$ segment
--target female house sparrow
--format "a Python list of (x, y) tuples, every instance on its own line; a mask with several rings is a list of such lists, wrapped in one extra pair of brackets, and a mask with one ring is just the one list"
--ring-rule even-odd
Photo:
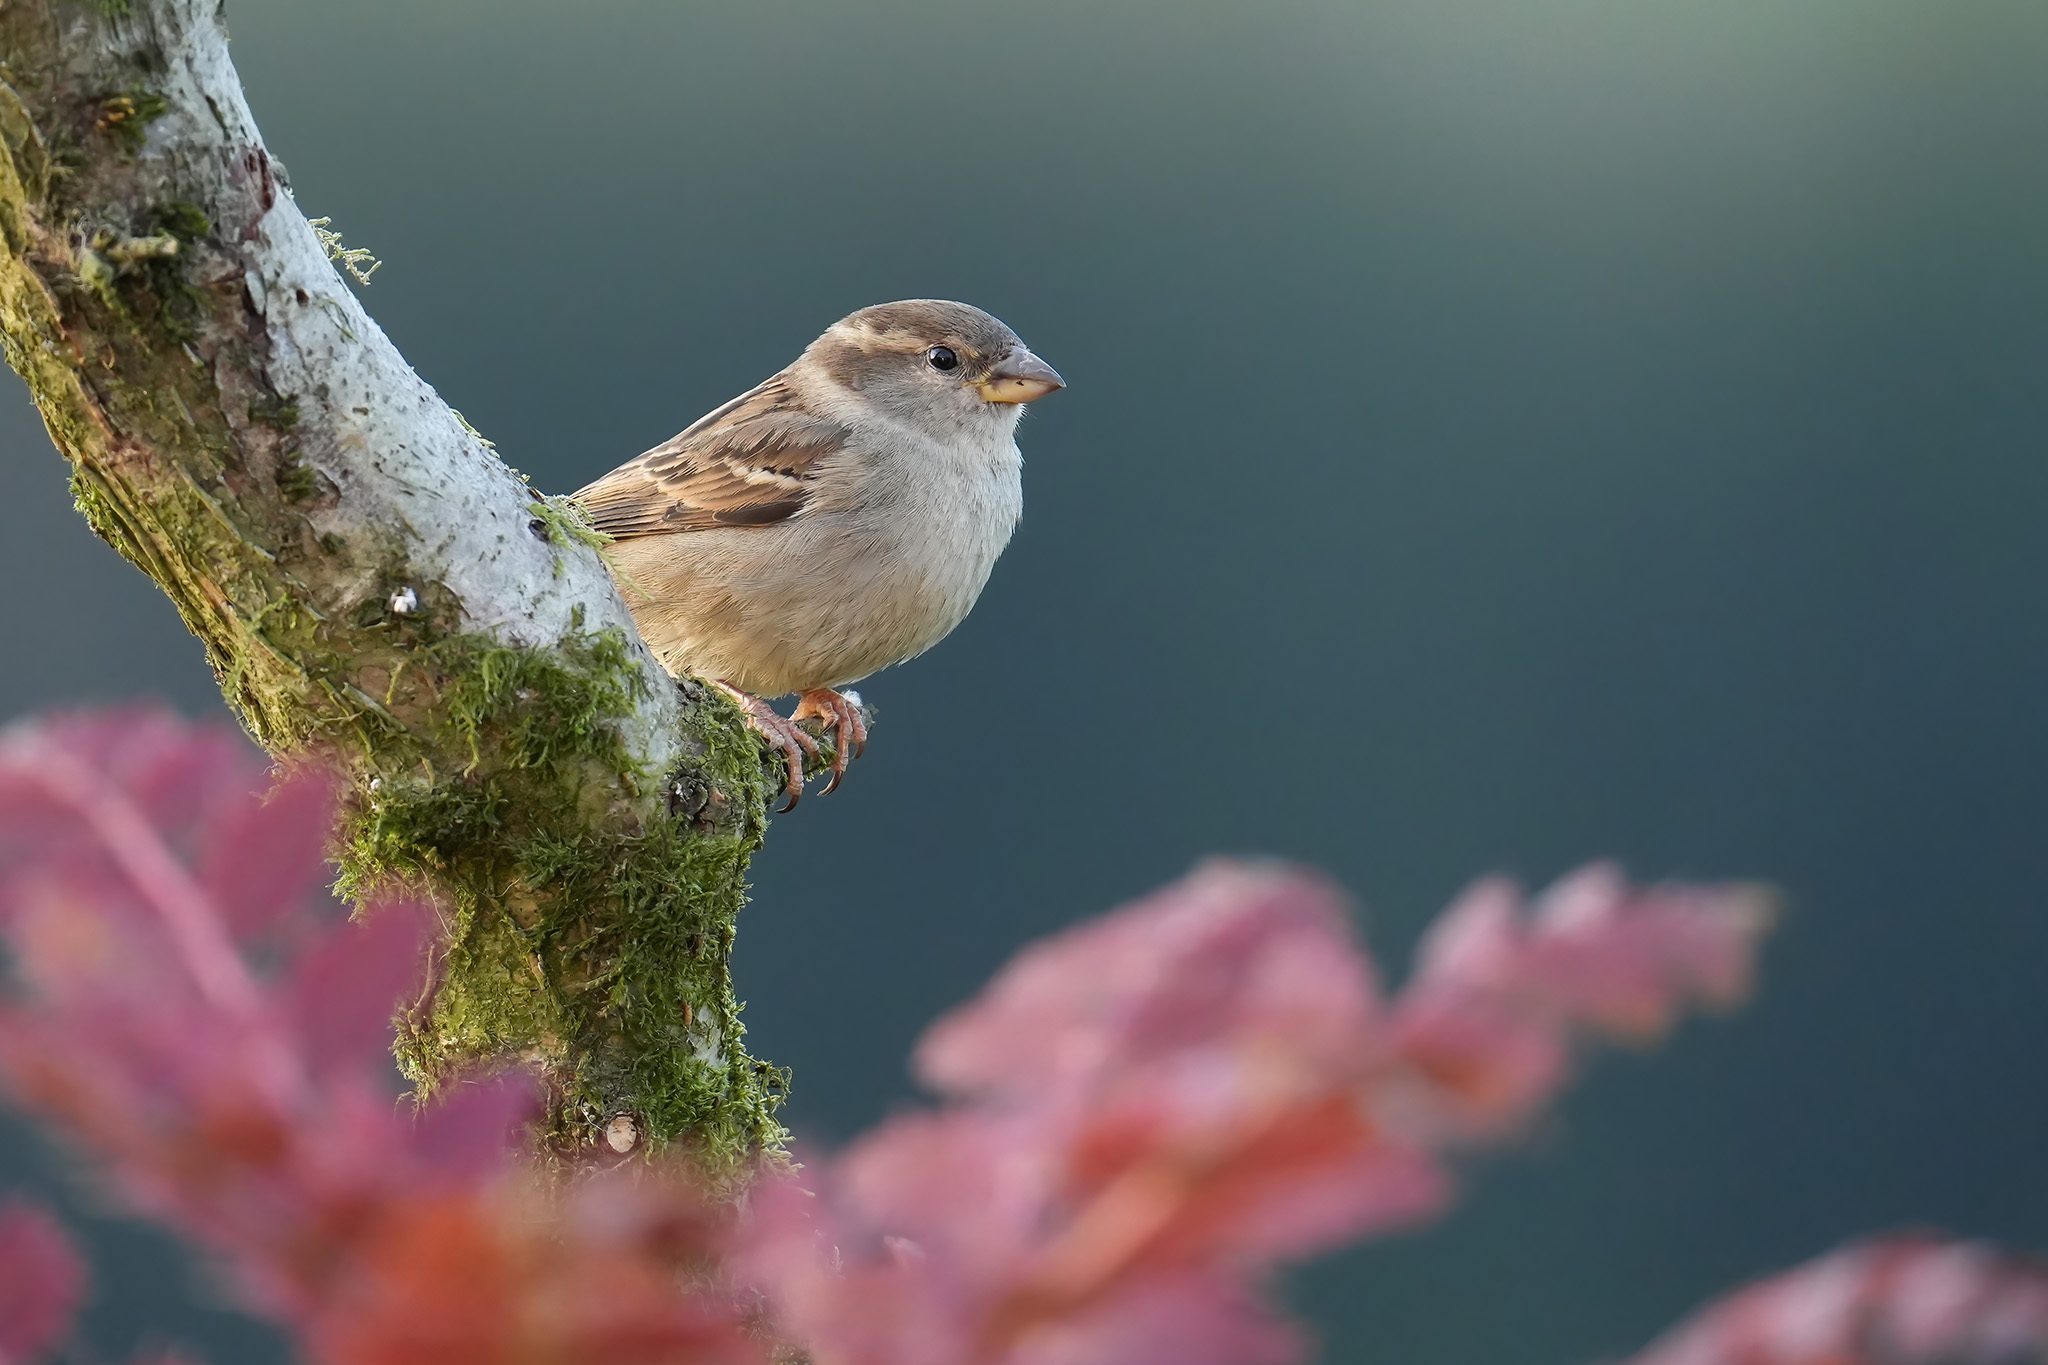
[[(670, 674), (698, 674), (727, 691), (786, 761), (786, 811), (801, 796), (803, 756), (819, 750), (795, 721), (817, 716), (836, 731), (830, 793), (867, 737), (856, 703), (835, 690), (932, 647), (961, 621), (975, 602), (1021, 514), (1021, 458), (1014, 436), (1023, 405), (1065, 386), (1060, 376), (993, 315), (956, 301), (912, 300), (865, 308), (832, 325), (790, 366), (575, 494), (595, 529), (612, 538), (604, 553), (642, 635)], [(785, 720), (763, 698), (799, 693), (795, 714)]]

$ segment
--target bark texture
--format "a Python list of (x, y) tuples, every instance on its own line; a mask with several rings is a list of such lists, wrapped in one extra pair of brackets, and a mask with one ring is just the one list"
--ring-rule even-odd
[(599, 1147), (615, 1118), (652, 1140), (687, 1139), (724, 1173), (776, 1140), (781, 1075), (746, 1055), (727, 967), (748, 859), (765, 830), (763, 754), (722, 696), (672, 684), (641, 644), (596, 552), (412, 372), (337, 273), (261, 142), (231, 64), (215, 0), (5, 0), (0, 9), (0, 335), (71, 468), (78, 505), (95, 530), (161, 586), (205, 645), (227, 699), (271, 753), (336, 759), (351, 783), (342, 841), (343, 889), (359, 896), (392, 879), (428, 884), (447, 908), (449, 936), (430, 991), (400, 1025), (400, 1060), (426, 1090), (464, 1069), (517, 1057), (539, 1062), (556, 1087), (549, 1139), (565, 1155)]

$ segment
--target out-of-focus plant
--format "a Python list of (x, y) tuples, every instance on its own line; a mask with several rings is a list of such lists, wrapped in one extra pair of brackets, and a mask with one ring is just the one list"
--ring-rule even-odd
[(319, 774), (301, 774), (264, 798), (254, 757), (236, 736), (152, 712), (78, 717), (17, 729), (0, 739), (0, 920), (14, 981), (0, 1012), (0, 1082), (71, 1150), (103, 1166), (120, 1196), (220, 1257), (247, 1307), (288, 1327), (313, 1359), (356, 1362), (503, 1361), (713, 1362), (754, 1358), (728, 1305), (677, 1287), (706, 1263), (710, 1222), (683, 1186), (648, 1171), (630, 1193), (615, 1179), (549, 1190), (524, 1163), (512, 1135), (532, 1109), (531, 1087), (515, 1076), (483, 1079), (420, 1113), (394, 1102), (388, 1026), (400, 999), (421, 980), (432, 915), (410, 902), (366, 905), (353, 924), (320, 902), (330, 801)]
[[(745, 1362), (803, 1354), (822, 1365), (1259, 1365), (1303, 1359), (1306, 1341), (1265, 1299), (1269, 1278), (1284, 1262), (1434, 1218), (1447, 1207), (1460, 1154), (1512, 1137), (1559, 1089), (1582, 1042), (1655, 1039), (1686, 1008), (1741, 996), (1768, 907), (1749, 887), (1631, 889), (1611, 868), (1592, 867), (1528, 902), (1507, 883), (1483, 882), (1450, 907), (1424, 942), (1412, 980), (1389, 997), (1355, 941), (1341, 896), (1315, 876), (1280, 866), (1216, 863), (1146, 900), (1027, 950), (981, 995), (928, 1032), (916, 1067), (939, 1101), (798, 1172), (764, 1170), (743, 1207), (707, 1207), (680, 1165), (642, 1144), (610, 1170), (535, 1166), (516, 1137), (532, 1092), (517, 1074), (479, 1078), (420, 1112), (393, 1100), (386, 1046), (388, 1020), (430, 972), (431, 908), (385, 902), (344, 921), (319, 894), (330, 808), (324, 781), (302, 773), (263, 797), (247, 750), (225, 733), (142, 712), (84, 716), (17, 728), (0, 738), (0, 922), (11, 979), (0, 1009), (0, 1084), (130, 1203), (208, 1248), (248, 1308), (283, 1325), (310, 1360), (366, 1365), (412, 1362)], [(1973, 1251), (1917, 1242), (1865, 1248), (1740, 1296), (1642, 1357), (1646, 1364), (2024, 1360), (2046, 1340), (2041, 1275)], [(66, 1332), (85, 1272), (54, 1222), (26, 1205), (0, 1209), (0, 1363), (44, 1359)]]
[(1904, 1235), (1855, 1245), (1741, 1291), (1712, 1306), (1633, 1359), (1630, 1365), (2041, 1365), (2048, 1360), (2048, 1265), (1980, 1244), (1946, 1240), (1928, 1235)]
[(777, 1289), (780, 1308), (800, 1339), (836, 1343), (831, 1359), (875, 1365), (983, 1361), (1286, 1361), (1302, 1354), (1294, 1332), (1264, 1311), (1257, 1289), (1272, 1264), (1419, 1222), (1442, 1211), (1452, 1186), (1446, 1156), (1511, 1132), (1559, 1088), (1575, 1040), (1592, 1033), (1652, 1036), (1688, 1001), (1730, 1001), (1742, 990), (1764, 907), (1745, 889), (1634, 891), (1601, 867), (1564, 881), (1531, 907), (1506, 883), (1484, 882), (1448, 910), (1424, 945), (1415, 980), (1389, 1001), (1350, 933), (1342, 897), (1318, 878), (1283, 868), (1218, 863), (1140, 903), (1027, 950), (984, 994), (930, 1030), (916, 1057), (922, 1078), (951, 1103), (887, 1125), (830, 1165), (816, 1201), (782, 1189), (765, 1196), (745, 1238), (747, 1270)]
[(18, 1201), (0, 1205), (0, 1363), (33, 1359), (62, 1337), (81, 1297), (85, 1278), (84, 1266), (57, 1222), (45, 1211)]

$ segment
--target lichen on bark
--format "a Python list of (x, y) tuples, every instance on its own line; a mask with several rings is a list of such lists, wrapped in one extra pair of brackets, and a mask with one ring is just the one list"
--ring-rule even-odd
[(162, 587), (204, 646), (227, 700), (263, 747), (287, 760), (330, 759), (347, 777), (341, 885), (359, 896), (388, 881), (427, 887), (442, 904), (450, 930), (429, 991), (400, 1024), (399, 1057), (425, 1092), (462, 1070), (520, 1060), (538, 1064), (553, 1089), (547, 1143), (566, 1156), (600, 1146), (608, 1120), (627, 1112), (651, 1142), (686, 1141), (726, 1180), (781, 1138), (773, 1116), (785, 1079), (747, 1055), (727, 965), (750, 858), (766, 828), (763, 754), (722, 696), (670, 681), (640, 643), (598, 557), (410, 370), (334, 271), (256, 132), (233, 71), (213, 0), (10, 0), (0, 14), (0, 339), (70, 466), (77, 504), (92, 528)]

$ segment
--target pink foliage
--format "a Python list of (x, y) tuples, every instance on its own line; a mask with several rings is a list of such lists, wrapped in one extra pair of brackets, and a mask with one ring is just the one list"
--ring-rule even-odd
[(1633, 1359), (1630, 1365), (2035, 1365), (2048, 1359), (2048, 1266), (1980, 1245), (1920, 1236), (1905, 1236), (1856, 1245), (1743, 1290), (1709, 1308)]
[[(531, 1086), (509, 1082), (472, 1086), (416, 1117), (393, 1097), (387, 1035), (398, 1000), (417, 981), (432, 914), (411, 903), (372, 905), (352, 924), (318, 901), (332, 801), (319, 775), (299, 774), (265, 799), (253, 755), (226, 734), (153, 713), (114, 713), (13, 730), (0, 740), (0, 803), (7, 857), (0, 864), (0, 922), (19, 984), (0, 1009), (0, 1084), (106, 1166), (119, 1193), (217, 1254), (251, 1307), (295, 1328), (319, 1359), (368, 1365), (431, 1360), (755, 1360), (726, 1309), (675, 1292), (679, 1269), (707, 1254), (710, 1226), (687, 1193), (650, 1180), (642, 1206), (622, 1211), (617, 1192), (597, 1181), (545, 1213), (511, 1139), (531, 1109)], [(52, 1264), (0, 1245), (0, 1280)]]
[(13, 1365), (33, 1359), (63, 1339), (85, 1288), (85, 1268), (61, 1228), (47, 1213), (22, 1203), (0, 1204), (0, 1365)]
[(1435, 1126), (1476, 1137), (1512, 1130), (1548, 1097), (1565, 1071), (1572, 1039), (1590, 1031), (1617, 1041), (1654, 1041), (1688, 1005), (1726, 1006), (1739, 1000), (1748, 988), (1754, 943), (1771, 918), (1768, 897), (1752, 887), (1629, 887), (1612, 866), (1594, 865), (1564, 879), (1527, 905), (1514, 885), (1495, 878), (1474, 885), (1438, 918), (1421, 945), (1415, 977), (1404, 992), (1394, 1019), (1397, 1051), (1423, 1084), (1421, 1098)]
[(1563, 1081), (1573, 1045), (1588, 1032), (1636, 1038), (1661, 1028), (1684, 1003), (1733, 999), (1767, 915), (1760, 897), (1742, 888), (1636, 891), (1603, 867), (1571, 877), (1529, 907), (1505, 884), (1486, 883), (1457, 904), (1427, 943), (1416, 982), (1394, 1001), (1383, 1000), (1339, 893), (1315, 876), (1274, 865), (1214, 864), (1145, 901), (1026, 950), (980, 997), (930, 1030), (916, 1057), (921, 1076), (954, 1104), (890, 1124), (808, 1178), (818, 1199), (768, 1199), (745, 1233), (752, 1273), (776, 1288), (788, 1321), (833, 1364), (1130, 1360), (1132, 1312), (1204, 1324), (1171, 1359), (1195, 1364), (1299, 1359), (1299, 1339), (1276, 1329), (1256, 1290), (1273, 1263), (1411, 1224), (1440, 1212), (1453, 1186), (1445, 1154), (1473, 1138), (1507, 1132)]
[[(1354, 937), (1344, 898), (1321, 878), (1282, 866), (1216, 863), (1141, 902), (1025, 950), (983, 994), (931, 1028), (915, 1062), (938, 1100), (790, 1179), (762, 1181), (744, 1218), (705, 1209), (678, 1170), (659, 1160), (559, 1187), (532, 1177), (512, 1136), (531, 1109), (531, 1088), (512, 1079), (470, 1086), (417, 1115), (394, 1099), (387, 1045), (391, 1014), (416, 982), (435, 916), (417, 904), (370, 905), (351, 923), (320, 896), (331, 799), (320, 778), (300, 774), (261, 798), (256, 763), (237, 740), (154, 712), (64, 719), (0, 735), (0, 928), (14, 979), (0, 1000), (0, 1085), (107, 1172), (127, 1201), (210, 1249), (250, 1307), (292, 1330), (309, 1359), (341, 1365), (764, 1362), (772, 1352), (746, 1320), (760, 1313), (822, 1365), (1285, 1365), (1306, 1355), (1304, 1336), (1266, 1302), (1268, 1282), (1285, 1262), (1435, 1217), (1451, 1200), (1458, 1155), (1515, 1134), (1558, 1092), (1584, 1042), (1656, 1038), (1686, 1009), (1740, 998), (1768, 908), (1746, 887), (1636, 889), (1596, 866), (1529, 900), (1504, 882), (1480, 883), (1424, 939), (1412, 981), (1390, 997)], [(1641, 1357), (1636, 1365), (1798, 1365), (2019, 1359), (2042, 1349), (2048, 1301), (2040, 1273), (1973, 1249), (1910, 1241), (1864, 1247), (1741, 1294)], [(83, 1286), (82, 1268), (46, 1217), (0, 1211), (0, 1365), (34, 1356), (63, 1333)]]

